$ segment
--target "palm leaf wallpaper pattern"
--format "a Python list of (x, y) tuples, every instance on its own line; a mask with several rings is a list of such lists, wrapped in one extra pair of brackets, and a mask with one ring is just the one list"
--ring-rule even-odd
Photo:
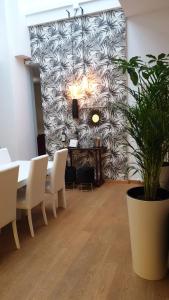
[[(52, 159), (54, 151), (63, 147), (61, 139), (61, 135), (64, 129), (67, 137), (67, 143), (77, 131), (80, 145), (87, 145), (92, 143), (94, 137), (101, 136), (103, 144), (107, 149), (103, 155), (103, 172), (105, 178), (122, 179), (126, 177), (127, 154), (124, 144), (124, 139), (126, 135), (124, 126), (125, 122), (123, 115), (116, 108), (116, 103), (126, 101), (126, 93), (123, 86), (127, 78), (118, 71), (116, 66), (112, 64), (112, 57), (125, 57), (126, 49), (126, 25), (124, 12), (120, 9), (97, 13), (98, 14), (84, 16), (83, 20), (79, 17), (72, 19), (35, 26), (29, 28), (33, 61), (40, 64), (41, 87), (42, 95), (42, 102), (47, 151)], [(74, 79), (80, 81), (83, 75), (84, 65), (87, 73), (95, 81), (96, 85), (95, 92), (89, 95), (84, 95), (79, 101), (80, 113), (79, 120), (72, 119), (71, 108), (71, 101), (67, 95), (68, 86)], [(98, 127), (92, 127), (88, 122), (88, 115), (91, 107), (101, 109), (104, 116), (104, 122)], [(75, 161), (80, 165), (92, 164), (93, 160), (92, 154), (89, 153), (75, 157)], [(72, 45), (73, 47), (73, 57), (72, 54)], [(82, 33), (82, 25), (83, 27), (83, 36)]]

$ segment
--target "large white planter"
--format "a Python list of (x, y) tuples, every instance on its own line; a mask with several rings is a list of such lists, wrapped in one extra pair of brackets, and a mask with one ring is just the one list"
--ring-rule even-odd
[(167, 235), (169, 232), (167, 233), (167, 222), (169, 210), (169, 199), (160, 201), (149, 201), (139, 200), (130, 196), (133, 189), (128, 190), (127, 200), (129, 221), (132, 256), (132, 260), (134, 272), (141, 277), (145, 279), (152, 280), (158, 280), (162, 278), (166, 275), (168, 267), (167, 266), (168, 254)]
[(165, 189), (169, 190), (169, 162), (165, 162), (167, 163), (163, 163), (165, 164), (162, 166), (159, 180), (160, 184), (160, 187)]

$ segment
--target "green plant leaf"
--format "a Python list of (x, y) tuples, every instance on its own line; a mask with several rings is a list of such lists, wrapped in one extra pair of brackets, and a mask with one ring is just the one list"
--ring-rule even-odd
[(119, 68), (123, 69), (124, 73), (128, 73), (133, 83), (138, 87), (130, 88), (126, 85), (125, 87), (136, 101), (133, 105), (123, 103), (117, 107), (123, 113), (126, 120), (125, 128), (127, 132), (135, 142), (134, 147), (132, 143), (128, 142), (127, 145), (130, 149), (136, 163), (137, 164), (132, 166), (139, 171), (144, 181), (145, 199), (148, 200), (155, 200), (157, 195), (157, 191), (159, 184), (159, 179), (161, 167), (165, 156), (169, 148), (169, 67), (169, 54), (160, 53), (157, 57), (151, 54), (145, 55), (150, 59), (148, 63), (142, 61), (139, 56), (132, 57), (129, 61), (125, 60), (117, 62)]
[(136, 71), (132, 69), (128, 69), (128, 72), (130, 76), (130, 78), (134, 85), (137, 85), (138, 81), (138, 75)]
[(156, 56), (155, 56), (151, 54), (147, 54), (146, 57), (151, 58), (155, 60), (156, 60)]
[(146, 79), (148, 80), (149, 76), (149, 74), (145, 72), (142, 72), (142, 76)]
[(165, 58), (167, 56), (163, 53), (162, 52), (159, 56), (158, 54), (158, 60)]

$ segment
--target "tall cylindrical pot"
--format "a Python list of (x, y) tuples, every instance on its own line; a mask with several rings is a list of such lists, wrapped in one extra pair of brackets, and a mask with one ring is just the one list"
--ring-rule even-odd
[(161, 169), (159, 181), (160, 183), (160, 187), (165, 189), (169, 190), (169, 162), (164, 162), (162, 167)]
[(135, 198), (139, 193), (140, 187), (129, 190), (127, 194), (127, 201), (129, 221), (129, 226), (131, 243), (132, 257), (133, 268), (135, 273), (141, 277), (145, 279), (152, 280), (158, 280), (162, 278), (166, 275), (168, 267), (167, 265), (168, 255), (168, 238), (169, 232), (167, 232), (168, 225), (169, 203), (169, 196), (167, 191), (164, 191), (165, 196), (164, 197), (168, 196), (168, 199), (164, 199), (160, 201), (149, 201), (139, 200)]

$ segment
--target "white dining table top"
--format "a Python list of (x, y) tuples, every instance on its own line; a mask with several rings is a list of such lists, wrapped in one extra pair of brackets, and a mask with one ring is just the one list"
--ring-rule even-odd
[[(31, 161), (23, 161), (19, 160), (17, 161), (13, 161), (9, 163), (5, 164), (0, 164), (0, 171), (11, 167), (19, 165), (19, 169), (18, 184), (18, 188), (20, 188), (26, 185), (27, 179), (29, 174), (30, 162)], [(49, 175), (51, 168), (52, 170), (53, 162), (53, 161), (48, 161), (47, 172)]]

